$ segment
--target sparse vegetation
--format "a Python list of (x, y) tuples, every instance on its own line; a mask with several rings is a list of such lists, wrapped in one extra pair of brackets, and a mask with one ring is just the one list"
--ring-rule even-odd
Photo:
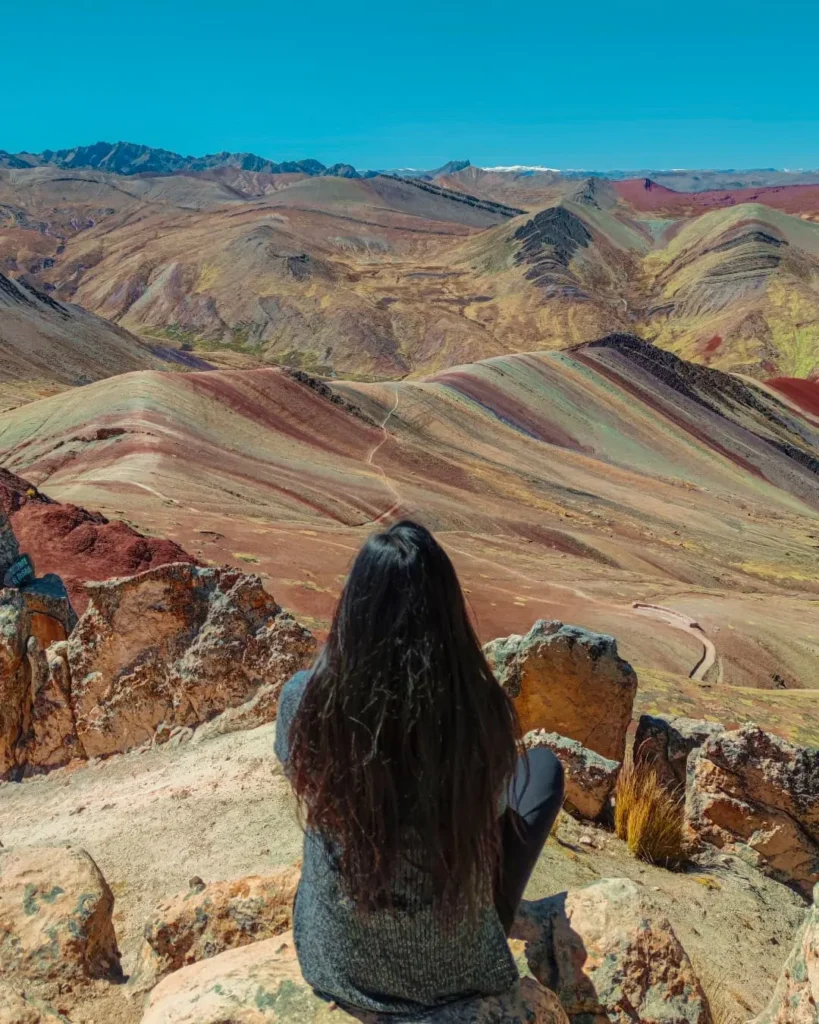
[(651, 765), (626, 763), (621, 771), (615, 791), (615, 833), (625, 842), (632, 853), (648, 863), (669, 867), (679, 865), (685, 858), (686, 850), (681, 799), (663, 787), (655, 770)]

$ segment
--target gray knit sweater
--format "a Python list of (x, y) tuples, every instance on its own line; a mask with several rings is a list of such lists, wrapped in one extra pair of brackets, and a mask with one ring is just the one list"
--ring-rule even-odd
[[(397, 1013), (413, 1013), (465, 997), (503, 992), (519, 977), (501, 923), (491, 900), (481, 911), (477, 922), (442, 920), (430, 891), (428, 875), (408, 863), (395, 882), (401, 912), (378, 912), (359, 918), (349, 898), (344, 894), (331, 851), (321, 835), (309, 832), (305, 834), (302, 873), (294, 908), (294, 940), (304, 977), (316, 990), (344, 1004), (366, 1010)], [(310, 676), (308, 672), (299, 672), (283, 688), (279, 703), (275, 747), (277, 756), (285, 767), (288, 759), (290, 726)]]

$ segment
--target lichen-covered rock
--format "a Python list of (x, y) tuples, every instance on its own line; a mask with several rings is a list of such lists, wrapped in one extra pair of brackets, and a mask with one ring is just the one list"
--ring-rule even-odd
[(538, 729), (543, 729), (578, 741), (604, 757), (622, 762), (637, 686), (637, 678), (631, 666), (619, 656), (615, 638), (577, 627), (539, 620), (525, 636), (513, 635), (491, 641), (483, 648), (499, 682), (515, 700), (524, 733)]
[(808, 898), (819, 879), (819, 750), (796, 746), (749, 723), (741, 729), (712, 735), (689, 759), (686, 798), (686, 821), (695, 838), (747, 859), (771, 877), (791, 885)]
[(161, 724), (168, 735), (173, 727), (199, 725), (230, 707), (244, 703), (264, 684), (281, 685), (310, 659), (315, 648), (314, 637), (266, 593), (259, 578), (233, 569), (205, 568), (185, 563), (173, 563), (130, 577), (88, 584), (89, 606), (69, 639), (68, 649), (73, 711), (78, 737), (88, 757), (116, 753), (153, 740)]
[(84, 851), (65, 848), (17, 847), (0, 850), (0, 978), (7, 980), (23, 979), (27, 985), (48, 983), (61, 984), (99, 978), (114, 979), (121, 977), (120, 958), (112, 920), (114, 898), (108, 885), (91, 857)]
[(227, 709), (214, 718), (198, 727), (193, 735), (192, 742), (197, 744), (216, 737), (234, 732), (253, 729), (276, 720), (281, 683), (264, 685), (246, 702), (236, 707)]
[[(363, 1013), (353, 1015), (316, 995), (302, 977), (289, 932), (281, 936), (228, 951), (210, 960), (194, 964), (166, 978), (152, 991), (141, 1024), (284, 1024), (343, 1024), (354, 1020), (374, 1024), (388, 1024), (396, 1019), (392, 1016)], [(567, 1024), (567, 1019), (554, 994), (531, 979), (525, 979), (502, 995), (450, 1004), (417, 1018), (428, 1024)]]
[(230, 881), (221, 881), (199, 886), (170, 899), (159, 906), (145, 926), (143, 944), (140, 950), (136, 968), (128, 984), (133, 994), (147, 992), (165, 976), (186, 966), (249, 943), (274, 937), (290, 929), (292, 925), (292, 906), (300, 876), (300, 868), (285, 867), (268, 876), (252, 876)]
[(751, 1024), (815, 1024), (819, 1019), (819, 884), (815, 888), (813, 906), (797, 936), (794, 946), (777, 983), (772, 999), (768, 1006)]
[(15, 985), (10, 985), (0, 982), (0, 1024), (70, 1024), (67, 1018), (52, 1007), (33, 996), (23, 987)]
[(84, 756), (76, 734), (70, 697), (70, 676), (67, 661), (67, 645), (65, 641), (52, 644), (46, 651), (42, 650), (35, 638), (31, 636), (28, 643), (28, 657), (31, 674), (32, 705), (28, 732), (20, 754), (26, 774), (47, 771), (66, 764)]
[(688, 957), (668, 921), (652, 903), (645, 889), (630, 879), (616, 878), (598, 881), (583, 888), (538, 901), (522, 903), (513, 934), (526, 941), (526, 959), (533, 974), (543, 984), (554, 990), (573, 1024), (695, 1024), (713, 1024), (708, 1002)]
[(524, 736), (524, 745), (528, 748), (547, 746), (557, 756), (563, 766), (565, 787), (564, 808), (576, 817), (594, 821), (601, 816), (614, 789), (621, 766), (620, 762), (605, 758), (574, 740), (543, 730), (536, 730)]
[(30, 634), (28, 613), (21, 594), (15, 589), (0, 589), (0, 779), (8, 777), (18, 764), (17, 746), (29, 723), (31, 702), (29, 669), (27, 657), (27, 642)]
[(700, 746), (711, 736), (724, 731), (724, 727), (718, 723), (675, 716), (660, 716), (642, 715), (638, 723), (633, 748), (634, 764), (650, 764), (654, 767), (660, 781), (670, 791), (681, 793), (685, 789), (687, 760), (691, 751)]
[(0, 508), (0, 583), (8, 569), (19, 556), (19, 548), (17, 540), (6, 513)]

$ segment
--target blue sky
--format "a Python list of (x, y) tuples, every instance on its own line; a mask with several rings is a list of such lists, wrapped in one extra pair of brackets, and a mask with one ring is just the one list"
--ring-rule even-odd
[(184, 0), (137, 0), (130, 4), (105, 0), (38, 0), (37, 4), (2, 0), (4, 112), (0, 125), (0, 149), (32, 151), (123, 139), (197, 155), (221, 150), (250, 151), (278, 160), (314, 157), (326, 163), (345, 161), (360, 167), (433, 166), (465, 157), (480, 165), (526, 163), (568, 168), (762, 167), (819, 167), (819, 75), (815, 73), (819, 4), (814, 2), (722, 4), (688, 0), (673, 3), (521, 2), (515, 4), (353, 3)]

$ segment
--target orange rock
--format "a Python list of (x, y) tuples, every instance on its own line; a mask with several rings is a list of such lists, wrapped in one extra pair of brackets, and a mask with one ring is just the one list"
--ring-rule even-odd
[(629, 664), (619, 657), (615, 638), (576, 627), (538, 620), (525, 636), (515, 635), (491, 641), (483, 648), (498, 680), (515, 699), (524, 734), (540, 728), (575, 740), (606, 758), (622, 762), (637, 686), (637, 677)]
[(186, 966), (217, 955), (227, 950), (274, 937), (290, 929), (292, 922), (292, 907), (301, 873), (298, 867), (282, 867), (269, 876), (250, 876), (231, 881), (221, 881), (195, 887), (161, 904), (145, 925), (144, 938), (134, 973), (128, 983), (131, 993), (145, 993), (165, 976)]
[(819, 1017), (819, 885), (815, 888), (813, 906), (797, 936), (793, 949), (784, 967), (769, 1006), (750, 1024), (815, 1024)]

